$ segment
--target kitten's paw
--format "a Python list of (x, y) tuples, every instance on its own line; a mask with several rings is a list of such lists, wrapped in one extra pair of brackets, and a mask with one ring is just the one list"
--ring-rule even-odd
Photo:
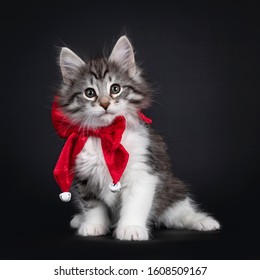
[(209, 216), (205, 216), (200, 219), (192, 221), (191, 225), (191, 229), (202, 231), (212, 231), (216, 230), (220, 228), (220, 225), (218, 221), (217, 221), (213, 218)]
[(121, 226), (123, 227), (118, 227), (116, 230), (116, 238), (120, 240), (136, 240), (140, 241), (144, 240), (148, 240), (149, 238), (148, 230), (144, 227), (140, 226)]
[(77, 214), (77, 216), (76, 214), (70, 222), (70, 226), (75, 229), (79, 228), (81, 224), (82, 215), (81, 214)]
[(109, 231), (110, 230), (106, 227), (102, 225), (96, 224), (89, 224), (85, 222), (82, 222), (78, 229), (78, 234), (82, 236), (97, 236), (106, 235)]

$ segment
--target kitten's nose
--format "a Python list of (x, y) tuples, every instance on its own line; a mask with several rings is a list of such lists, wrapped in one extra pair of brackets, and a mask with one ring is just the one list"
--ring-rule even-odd
[(106, 111), (107, 109), (110, 104), (110, 99), (106, 97), (102, 97), (99, 102), (101, 107), (103, 107)]

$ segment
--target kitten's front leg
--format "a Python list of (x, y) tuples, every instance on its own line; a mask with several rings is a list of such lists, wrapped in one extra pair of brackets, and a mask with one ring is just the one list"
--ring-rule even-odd
[(145, 171), (141, 172), (140, 171), (133, 173), (129, 181), (127, 180), (129, 183), (122, 193), (122, 204), (119, 221), (115, 232), (116, 238), (122, 240), (148, 240), (149, 236), (147, 225), (148, 220), (153, 200), (155, 189), (157, 182), (157, 177), (152, 175)]
[(72, 228), (77, 228), (78, 230), (78, 234), (82, 236), (95, 236), (106, 235), (109, 231), (109, 220), (106, 208), (105, 207), (101, 202), (95, 201), (84, 202), (89, 204), (89, 205), (94, 204), (93, 207), (89, 207), (88, 209), (82, 210), (84, 211), (80, 214), (75, 215), (70, 224)]

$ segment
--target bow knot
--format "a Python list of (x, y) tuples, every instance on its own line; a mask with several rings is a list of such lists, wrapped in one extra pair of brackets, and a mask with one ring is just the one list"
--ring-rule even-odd
[(98, 137), (101, 138), (101, 142), (103, 147), (108, 150), (112, 151), (112, 152), (119, 148), (121, 144), (122, 135), (123, 135), (126, 125), (125, 118), (122, 116), (118, 116), (110, 126), (100, 128), (98, 133)]

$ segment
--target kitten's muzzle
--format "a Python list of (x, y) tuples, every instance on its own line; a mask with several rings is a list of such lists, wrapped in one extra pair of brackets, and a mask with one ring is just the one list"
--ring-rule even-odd
[(110, 104), (110, 99), (106, 97), (102, 97), (99, 102), (100, 106), (104, 108), (106, 111), (109, 106)]

